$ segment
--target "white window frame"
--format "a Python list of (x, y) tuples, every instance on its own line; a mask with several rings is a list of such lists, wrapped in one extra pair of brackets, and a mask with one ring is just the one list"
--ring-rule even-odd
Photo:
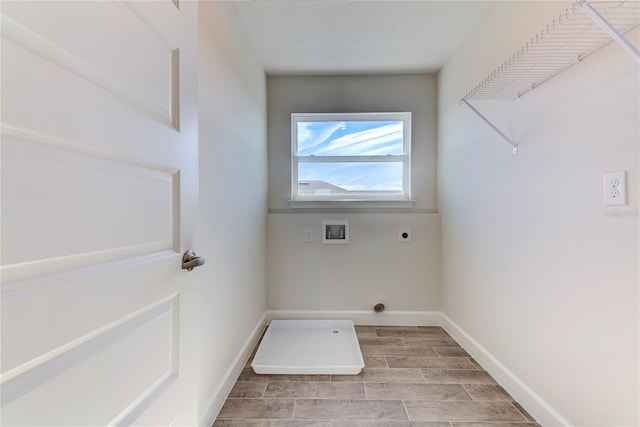
[[(411, 112), (377, 112), (373, 113), (291, 113), (291, 195), (290, 206), (295, 207), (310, 207), (323, 205), (330, 206), (345, 206), (352, 203), (357, 206), (365, 206), (368, 201), (371, 206), (398, 207), (412, 207), (411, 192)], [(359, 156), (298, 156), (297, 131), (299, 122), (312, 121), (377, 121), (389, 121), (394, 120), (403, 122), (403, 155)], [(403, 172), (403, 185), (402, 194), (398, 195), (367, 193), (359, 195), (355, 194), (307, 195), (301, 195), (297, 192), (299, 188), (298, 175), (299, 164), (303, 162), (345, 162), (360, 163), (383, 162), (402, 162)]]

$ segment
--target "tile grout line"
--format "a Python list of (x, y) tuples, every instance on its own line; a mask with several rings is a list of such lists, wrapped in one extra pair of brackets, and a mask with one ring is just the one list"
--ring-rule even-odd
[(267, 389), (269, 384), (269, 380), (267, 380), (267, 383), (266, 381), (264, 389), (260, 398), (263, 399), (265, 398), (266, 390)]
[(471, 401), (477, 401), (471, 394), (465, 385), (461, 383), (460, 386), (461, 385), (465, 392), (470, 397)]
[[(474, 382), (464, 384), (465, 378), (460, 378), (455, 382), (429, 382), (426, 377), (427, 373), (442, 371), (446, 376), (446, 371), (452, 371), (449, 378), (454, 380), (457, 375), (456, 371), (480, 372), (486, 372), (483, 368), (478, 366), (476, 362), (469, 356), (463, 357), (469, 360), (473, 364), (472, 368), (463, 368), (431, 367), (419, 368), (412, 366), (393, 368), (389, 367), (389, 358), (401, 358), (402, 356), (394, 355), (388, 355), (380, 357), (388, 367), (374, 368), (373, 371), (378, 371), (382, 374), (382, 378), (397, 379), (396, 373), (409, 370), (413, 371), (417, 370), (419, 374), (417, 377), (409, 380), (393, 381), (389, 384), (395, 384), (399, 385), (414, 384), (432, 385), (443, 384), (457, 384), (462, 389), (469, 400), (463, 399), (464, 400), (455, 399), (455, 401), (461, 401), (480, 403), (490, 403), (495, 401), (490, 399), (486, 400), (483, 399), (484, 394), (479, 394), (477, 399), (469, 393), (470, 388), (479, 385), (493, 386), (498, 385), (496, 381), (489, 383), (482, 382), (478, 383)], [(364, 393), (364, 397), (363, 401), (371, 402), (380, 400), (384, 401), (391, 400), (395, 400), (401, 402), (407, 421), (394, 421), (389, 425), (401, 425), (410, 424), (413, 422), (409, 416), (406, 404), (407, 401), (413, 401), (408, 394), (408, 400), (402, 399), (372, 399), (369, 395), (368, 384), (375, 384), (377, 383), (384, 384), (389, 381), (382, 381), (378, 378), (373, 378), (373, 381), (368, 381), (364, 378), (360, 381), (344, 381), (337, 380), (338, 376), (329, 375), (327, 381), (318, 381), (318, 383), (335, 384), (336, 386), (340, 383), (347, 384), (354, 384), (361, 383)], [(401, 345), (392, 347), (422, 347), (428, 354), (429, 351), (437, 357), (434, 358), (448, 358), (439, 353), (434, 349), (434, 345), (430, 345), (428, 337), (426, 341), (422, 343), (417, 343), (411, 346), (408, 346), (405, 339), (411, 339), (415, 336), (399, 336)], [(524, 414), (515, 400), (511, 397), (511, 401), (500, 401), (498, 402), (509, 403), (509, 407), (515, 410), (515, 412), (521, 416), (520, 420), (513, 422), (518, 423), (537, 422), (530, 417)], [(299, 420), (296, 418), (297, 404), (297, 400), (312, 399), (319, 399), (316, 397), (298, 397), (293, 399), (285, 393), (281, 397), (273, 399), (291, 399), (294, 403), (290, 420)], [(257, 399), (266, 400), (266, 392), (270, 385), (273, 381), (269, 378), (264, 384), (262, 395)], [(335, 427), (338, 419), (329, 419), (321, 421), (323, 426)], [(450, 347), (454, 348), (461, 347), (456, 341), (453, 345), (439, 344), (438, 347)], [(361, 400), (356, 398), (346, 396), (343, 398), (337, 398), (333, 400)], [(448, 420), (441, 420), (443, 425), (453, 427), (452, 421)], [(454, 401), (441, 396), (439, 400), (429, 399), (425, 399), (429, 401)], [(385, 337), (378, 337), (379, 327), (374, 330), (374, 337), (383, 338), (394, 338), (393, 336)], [(377, 347), (385, 347), (385, 344), (372, 344)], [(321, 400), (328, 399), (332, 399), (332, 396), (328, 396)], [(359, 422), (364, 420), (359, 419), (351, 421)], [(412, 327), (412, 331), (418, 329), (417, 327)], [(473, 379), (476, 375), (472, 375), (469, 379)], [(453, 355), (447, 357), (461, 357)], [(438, 375), (432, 379), (437, 380)], [(304, 380), (308, 383), (314, 381)], [(418, 356), (421, 357), (432, 357), (430, 356)], [(279, 392), (283, 391), (278, 387)], [(245, 400), (251, 397), (244, 397)], [(477, 391), (483, 393), (481, 389)], [(488, 389), (487, 393), (492, 393)], [(478, 421), (469, 419), (469, 421)], [(289, 381), (280, 381), (283, 382), (291, 382)], [(483, 374), (479, 374), (481, 378)], [(291, 381), (296, 383), (299, 381)], [(422, 399), (417, 400), (422, 402)], [(344, 423), (344, 420), (340, 422)]]
[(515, 408), (517, 412), (521, 415), (526, 422), (530, 422), (529, 417), (528, 417), (522, 412), (518, 406), (519, 405), (515, 405), (513, 401), (508, 403), (512, 404), (510, 405)]
[(295, 415), (297, 404), (297, 400), (299, 399), (294, 399), (294, 405), (291, 417), (291, 420), (295, 419)]
[(407, 418), (410, 422), (412, 421), (410, 417), (409, 416), (405, 403), (405, 400), (403, 399), (402, 398), (401, 402)]

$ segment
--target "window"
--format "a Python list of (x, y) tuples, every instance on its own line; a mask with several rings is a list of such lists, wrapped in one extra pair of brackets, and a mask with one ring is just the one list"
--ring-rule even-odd
[(411, 113), (380, 113), (308, 114), (292, 113), (292, 201), (410, 201), (410, 151)]

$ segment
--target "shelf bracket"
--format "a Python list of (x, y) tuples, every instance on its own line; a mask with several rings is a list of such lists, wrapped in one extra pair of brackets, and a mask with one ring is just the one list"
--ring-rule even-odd
[(604, 31), (615, 41), (638, 61), (640, 62), (640, 51), (612, 26), (590, 3), (589, 0), (579, 0), (578, 3), (587, 15)]
[(506, 135), (499, 129), (488, 119), (482, 114), (464, 98), (459, 101), (467, 106), (477, 115), (489, 126), (505, 140), (512, 147), (512, 151), (515, 155), (518, 151), (518, 145), (516, 144)]

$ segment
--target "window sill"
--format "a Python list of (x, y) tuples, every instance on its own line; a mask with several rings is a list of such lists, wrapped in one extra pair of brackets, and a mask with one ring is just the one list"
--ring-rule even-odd
[(413, 200), (289, 200), (288, 203), (291, 208), (413, 208), (415, 201)]

